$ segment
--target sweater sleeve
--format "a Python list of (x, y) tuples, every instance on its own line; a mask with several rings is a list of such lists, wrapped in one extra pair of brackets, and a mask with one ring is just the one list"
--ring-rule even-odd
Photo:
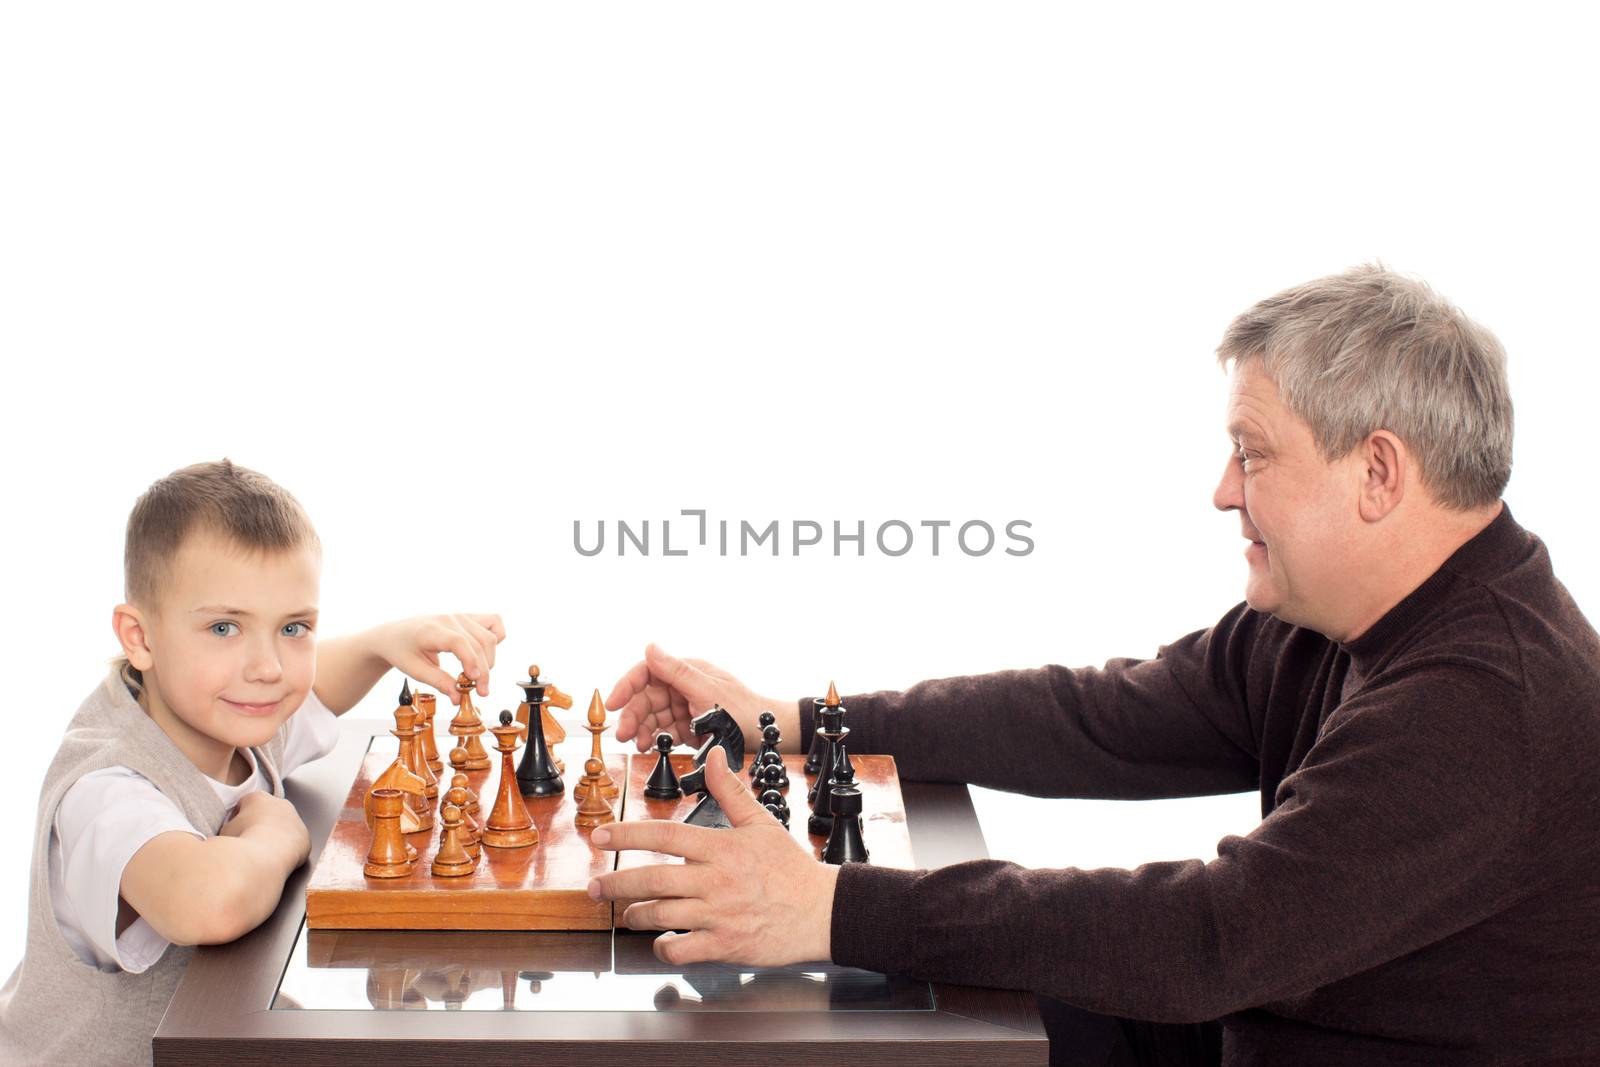
[[(1040, 796), (1115, 799), (1155, 799), (1248, 791), (1259, 787), (1258, 739), (1247, 709), (1244, 681), (1261, 617), (1241, 602), (1215, 625), (1162, 646), (1153, 659), (1116, 658), (1099, 668), (1055, 666), (925, 681), (903, 692), (885, 691), (845, 698), (851, 751), (894, 754), (901, 776), (909, 780), (954, 781)], [(815, 728), (813, 700), (800, 702), (802, 746), (809, 746)]]
[(1438, 941), (1504, 907), (1524, 878), (1520, 845), (1531, 806), (1527, 746), (1520, 691), (1499, 677), (1468, 668), (1443, 665), (1409, 673), (1349, 699), (1329, 718), (1300, 768), (1280, 782), (1276, 808), (1248, 837), (1225, 836), (1214, 861), (1151, 862), (1134, 870), (1033, 870), (997, 861), (974, 861), (927, 872), (845, 865), (840, 874), (833, 908), (832, 957), (843, 964), (937, 980), (1033, 990), (1097, 1012), (1151, 1020), (1200, 1021), (1305, 992)]

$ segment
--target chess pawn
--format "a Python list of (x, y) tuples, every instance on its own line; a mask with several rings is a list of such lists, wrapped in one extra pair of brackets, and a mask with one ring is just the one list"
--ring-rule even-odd
[(574, 820), (576, 826), (585, 829), (614, 821), (616, 817), (606, 796), (601, 776), (604, 772), (603, 760), (592, 755), (585, 763), (585, 774), (581, 784), (588, 784)]
[(446, 792), (446, 807), (453, 806), (460, 812), (461, 823), (458, 839), (466, 852), (476, 861), (481, 851), (481, 831), (467, 810), (466, 805), (469, 793), (463, 785), (454, 785)]
[(496, 739), (496, 746), (502, 757), (502, 765), (496, 802), (484, 826), (481, 841), (486, 846), (500, 848), (515, 848), (538, 844), (539, 836), (517, 787), (512, 757), (522, 728), (514, 724), (512, 714), (508, 709), (500, 714), (500, 725), (492, 730)]
[(658, 761), (644, 789), (645, 796), (657, 799), (676, 799), (682, 796), (679, 780), (670, 760), (670, 751), (673, 746), (672, 734), (666, 732), (657, 733), (655, 744), (658, 754)]
[(431, 866), (432, 874), (438, 877), (460, 877), (471, 873), (476, 868), (476, 861), (466, 852), (460, 839), (462, 816), (460, 808), (453, 804), (446, 804), (443, 815), (443, 828), (440, 845)]
[[(620, 795), (620, 789), (610, 777), (605, 768), (601, 753), (601, 737), (606, 727), (604, 704), (597, 689), (594, 693), (587, 713), (585, 727), (591, 734), (592, 741), (590, 759), (601, 760), (601, 770), (598, 779), (602, 790), (607, 798), (614, 799)], [(582, 801), (591, 785), (588, 774), (574, 787), (574, 798)]]
[[(437, 777), (427, 759), (422, 739), (425, 733), (425, 713), (416, 708), (408, 684), (403, 682), (403, 688), (400, 700), (401, 708), (411, 709), (410, 728), (412, 735), (412, 743), (409, 747), (402, 743), (402, 752), (406, 754), (407, 768), (423, 780), (426, 798), (430, 802), (439, 796), (439, 785)], [(397, 708), (395, 720), (400, 721), (400, 712)], [(429, 824), (431, 827), (431, 809)]]
[(457, 677), (456, 686), (460, 701), (457, 713), (447, 729), (450, 734), (461, 739), (459, 743), (466, 748), (467, 755), (466, 770), (487, 770), (493, 765), (482, 744), (481, 735), (485, 732), (485, 728), (471, 700), (471, 695), (474, 685), (464, 671)]
[(434, 726), (436, 710), (436, 698), (434, 694), (421, 692), (420, 688), (415, 697), (415, 703), (418, 710), (418, 723), (422, 730), (420, 737), (422, 752), (431, 771), (437, 776), (443, 772), (443, 762), (438, 751)]
[(790, 811), (783, 795), (775, 790), (768, 789), (759, 798), (760, 803), (779, 817), (781, 823), (787, 828), (790, 820)]
[(761, 777), (762, 788), (777, 791), (781, 793), (787, 790), (789, 786), (789, 780), (780, 756), (775, 753), (771, 753), (768, 758), (769, 762), (764, 765)]
[(864, 843), (861, 824), (862, 796), (861, 791), (853, 786), (834, 784), (830, 791), (832, 825), (823, 853), (824, 862), (837, 865), (854, 862), (868, 862), (868, 851)]
[[(821, 738), (821, 726), (814, 726), (814, 734), (804, 767), (806, 775), (817, 774), (823, 763), (825, 742)], [(831, 680), (826, 698), (814, 698), (814, 724), (820, 724), (823, 708), (836, 708), (840, 706), (840, 699), (834, 684)]]
[[(762, 736), (762, 741), (757, 752), (752, 760), (750, 774), (754, 783), (762, 757), (769, 751), (775, 751), (779, 735), (775, 723), (775, 715), (770, 711), (762, 711), (758, 718), (758, 729)], [(770, 727), (773, 732), (769, 738), (768, 731)]]
[(469, 778), (464, 771), (457, 770), (452, 776), (451, 789), (461, 788), (466, 795), (466, 802), (462, 805), (463, 811), (475, 825), (480, 811), (479, 801), (476, 792), (471, 788)]
[(400, 814), (404, 804), (404, 794), (395, 789), (379, 789), (373, 791), (372, 797), (375, 828), (374, 839), (364, 865), (364, 875), (374, 878), (390, 878), (403, 877), (412, 873), (414, 866), (414, 855), (408, 855), (408, 846), (400, 830)]

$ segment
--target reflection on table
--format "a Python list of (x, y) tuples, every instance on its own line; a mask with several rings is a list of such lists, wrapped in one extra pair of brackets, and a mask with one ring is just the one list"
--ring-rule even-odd
[(661, 963), (652, 952), (653, 935), (626, 931), (560, 932), (302, 930), (271, 1006), (276, 1010), (381, 1010), (728, 1012), (887, 1011), (932, 1011), (935, 1005), (929, 984), (825, 963), (758, 970), (718, 964), (682, 967)]

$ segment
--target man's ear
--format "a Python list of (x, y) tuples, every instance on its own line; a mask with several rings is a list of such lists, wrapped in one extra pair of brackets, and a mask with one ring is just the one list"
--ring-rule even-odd
[(134, 605), (123, 603), (114, 607), (112, 623), (114, 631), (132, 667), (141, 671), (148, 670), (153, 664), (153, 656), (148, 644), (144, 613)]
[(1410, 457), (1404, 443), (1390, 431), (1378, 430), (1369, 435), (1358, 447), (1358, 466), (1361, 472), (1359, 499), (1360, 515), (1366, 522), (1380, 521), (1399, 505), (1408, 487), (1407, 466)]

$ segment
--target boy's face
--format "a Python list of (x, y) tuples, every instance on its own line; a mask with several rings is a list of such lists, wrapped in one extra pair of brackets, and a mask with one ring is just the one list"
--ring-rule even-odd
[(204, 531), (187, 536), (171, 564), (169, 579), (153, 610), (145, 606), (141, 611), (148, 667), (130, 651), (129, 660), (142, 671), (153, 703), (158, 700), (185, 728), (237, 749), (266, 743), (309, 694), (315, 673), (315, 632), (321, 568), (320, 552), (315, 546), (272, 553), (246, 549), (218, 534)]

